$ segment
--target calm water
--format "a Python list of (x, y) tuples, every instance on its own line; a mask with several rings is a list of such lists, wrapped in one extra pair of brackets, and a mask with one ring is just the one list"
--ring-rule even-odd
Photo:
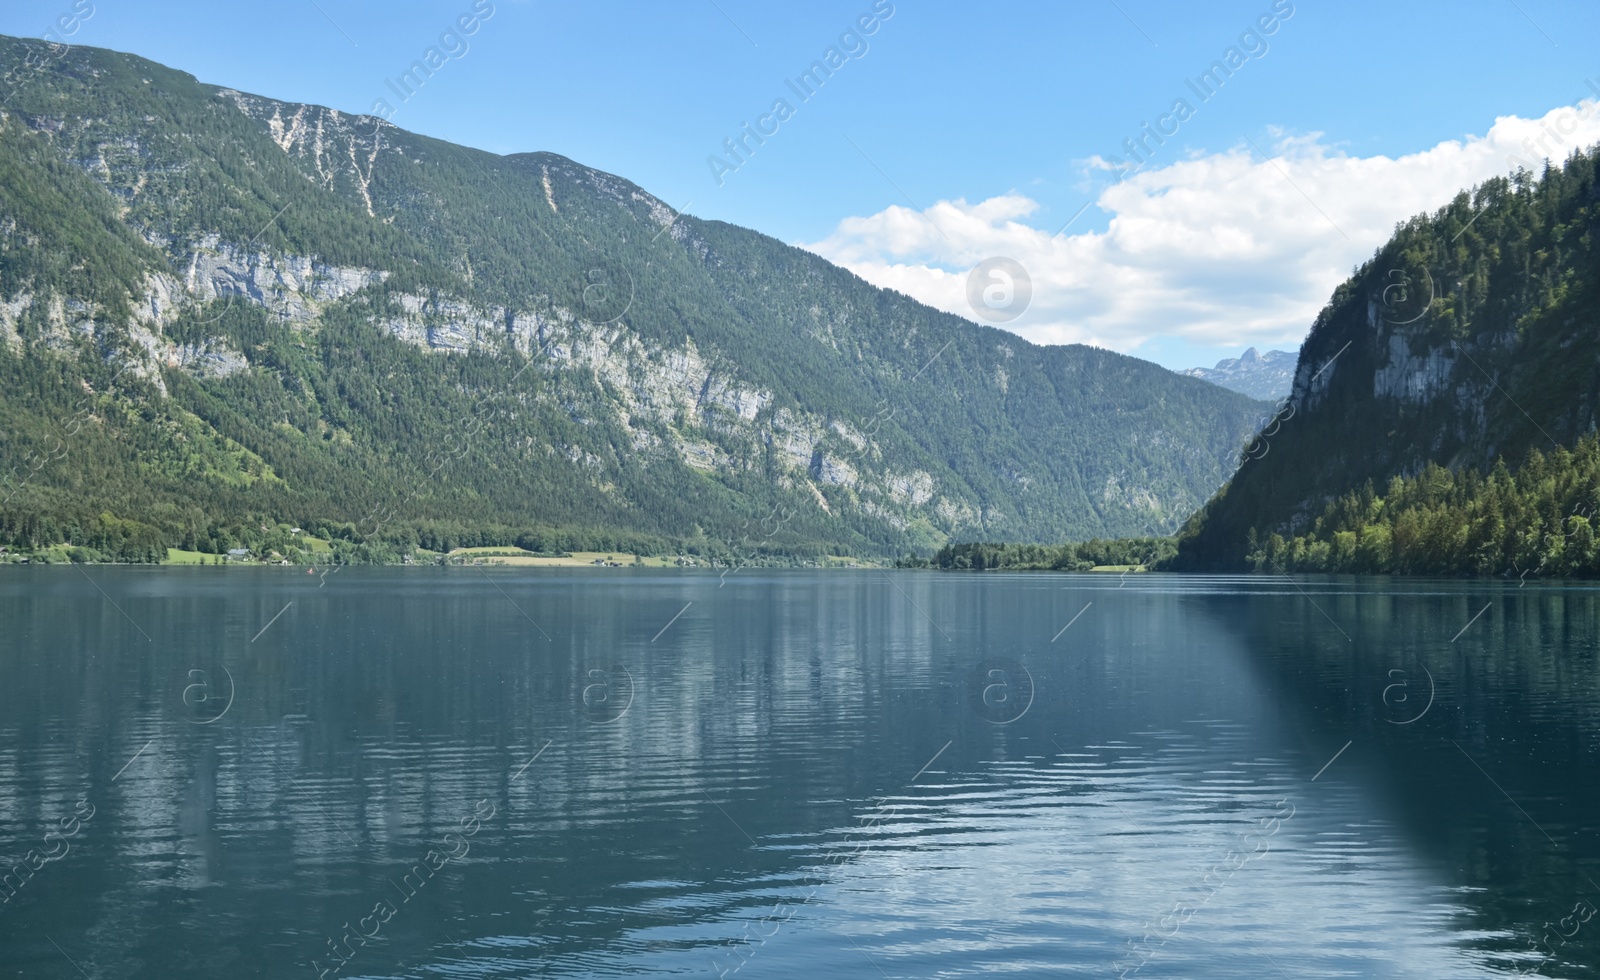
[(196, 569), (91, 568), (6, 569), (0, 576), (0, 860), (11, 869), (0, 899), (0, 975), (35, 978), (602, 977), (1199, 977), (1600, 975), (1600, 766), (1599, 593), (1589, 587), (1348, 579), (1325, 580), (844, 572), (715, 574), (576, 571)]

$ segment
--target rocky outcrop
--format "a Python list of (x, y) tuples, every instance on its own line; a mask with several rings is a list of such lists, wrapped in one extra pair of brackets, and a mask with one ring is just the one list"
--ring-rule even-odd
[(390, 274), (382, 271), (331, 266), (306, 256), (275, 254), (264, 249), (226, 243), (214, 234), (203, 237), (188, 258), (183, 285), (190, 298), (198, 302), (239, 299), (264, 308), (282, 321), (301, 324), (311, 322), (325, 305), (348, 296), (368, 286), (383, 282)]
[(0, 299), (0, 342), (13, 351), (19, 351), (22, 347), (22, 339), (20, 333), (20, 320), (25, 311), (31, 306), (33, 298), (32, 293), (24, 292), (9, 299)]
[(165, 363), (170, 366), (182, 368), (199, 377), (206, 378), (223, 378), (247, 369), (250, 364), (241, 352), (233, 349), (225, 342), (218, 340), (209, 340), (198, 344), (171, 345), (163, 353)]
[[(1368, 323), (1377, 344), (1383, 352), (1373, 374), (1373, 396), (1379, 398), (1391, 398), (1424, 405), (1451, 389), (1459, 359), (1455, 345), (1433, 346), (1407, 332), (1403, 326), (1392, 324), (1381, 317), (1379, 301), (1375, 298), (1368, 304)], [(1413, 346), (1422, 348), (1418, 354), (1413, 352)]]

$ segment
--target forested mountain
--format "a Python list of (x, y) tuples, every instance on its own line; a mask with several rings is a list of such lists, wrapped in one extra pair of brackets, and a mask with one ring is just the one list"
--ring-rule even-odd
[[(1250, 445), (1235, 477), (1184, 527), (1174, 568), (1242, 568), (1498, 573), (1534, 566), (1592, 573), (1587, 517), (1600, 507), (1594, 444), (1578, 441), (1595, 430), (1600, 402), (1600, 284), (1595, 237), (1600, 216), (1600, 150), (1591, 150), (1535, 175), (1524, 170), (1465, 192), (1434, 214), (1415, 217), (1333, 294), (1302, 347), (1291, 396)], [(1577, 550), (1556, 547), (1570, 536)]]
[(370, 546), (369, 554), (519, 542), (530, 548), (899, 553), (966, 539), (1057, 540), (1167, 530), (1216, 490), (1261, 409), (1258, 403), (1138, 360), (1083, 346), (1043, 348), (879, 289), (811, 254), (745, 229), (678, 214), (630, 182), (546, 152), (499, 156), (411, 134), (377, 119), (220, 89), (131, 55), (0, 37), (0, 68), (11, 86), (0, 119), (0, 544), (30, 548), (66, 540), (124, 558), (158, 557), (168, 545), (209, 552), (272, 545), (290, 525)]

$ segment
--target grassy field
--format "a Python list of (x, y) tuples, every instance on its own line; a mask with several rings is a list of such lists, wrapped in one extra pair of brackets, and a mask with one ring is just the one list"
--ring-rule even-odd
[(878, 568), (885, 567), (885, 563), (869, 559), (864, 559), (847, 556), (834, 556), (830, 555), (821, 559), (821, 567), (838, 568)]
[(189, 565), (214, 564), (216, 556), (193, 551), (188, 551), (172, 548), (167, 548), (167, 557), (164, 564), (173, 565)]
[[(164, 565), (194, 565), (231, 564), (224, 556), (218, 561), (220, 556), (168, 547)], [(300, 535), (295, 539), (303, 549), (312, 553), (313, 560), (331, 555), (333, 549), (328, 541), (307, 535)], [(248, 562), (232, 562), (232, 564), (255, 564), (262, 556), (255, 556)]]

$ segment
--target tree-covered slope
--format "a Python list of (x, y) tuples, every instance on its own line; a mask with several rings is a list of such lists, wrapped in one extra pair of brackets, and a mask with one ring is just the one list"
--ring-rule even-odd
[[(137, 540), (114, 554), (261, 543), (282, 524), (403, 547), (527, 542), (554, 547), (748, 547), (797, 553), (827, 549), (886, 554), (981, 538), (1034, 541), (1130, 534), (1170, 526), (1212, 493), (1260, 409), (1247, 399), (1134, 359), (1086, 347), (1042, 348), (875, 287), (811, 254), (742, 228), (677, 214), (634, 184), (548, 153), (499, 156), (404, 132), (377, 119), (220, 89), (132, 55), (78, 47), (22, 72), (0, 116), (0, 420), (0, 544)], [(24, 64), (32, 42), (0, 37), (0, 69)]]
[(1547, 454), (1534, 447), (1514, 473), (1501, 460), (1486, 476), (1469, 466), (1458, 474), (1430, 462), (1416, 477), (1394, 477), (1380, 497), (1370, 484), (1334, 499), (1305, 532), (1286, 539), (1277, 533), (1255, 542), (1246, 557), (1257, 569), (1323, 572), (1470, 575), (1593, 577), (1600, 574), (1600, 555), (1595, 536), (1595, 523), (1600, 505), (1600, 440), (1591, 432), (1571, 450), (1563, 448)]
[[(1413, 218), (1398, 228), (1392, 240), (1336, 290), (1302, 348), (1293, 393), (1277, 416), (1251, 444), (1237, 474), (1184, 529), (1176, 568), (1242, 568), (1252, 552), (1259, 561), (1274, 533), (1284, 540), (1318, 533), (1317, 518), (1328, 518), (1327, 533), (1352, 530), (1326, 506), (1369, 482), (1382, 490), (1392, 478), (1418, 476), (1431, 462), (1461, 475), (1461, 487), (1483, 487), (1465, 474), (1482, 476), (1502, 457), (1517, 465), (1534, 448), (1548, 454), (1595, 430), (1600, 397), (1600, 298), (1595, 235), (1600, 218), (1599, 151), (1589, 151), (1536, 175), (1523, 171), (1463, 193), (1438, 212)], [(1518, 553), (1502, 541), (1513, 528), (1493, 532), (1495, 555)], [(1399, 485), (1397, 502), (1432, 500)], [(1479, 566), (1451, 562), (1435, 571)], [(1274, 559), (1292, 557), (1275, 545)]]

